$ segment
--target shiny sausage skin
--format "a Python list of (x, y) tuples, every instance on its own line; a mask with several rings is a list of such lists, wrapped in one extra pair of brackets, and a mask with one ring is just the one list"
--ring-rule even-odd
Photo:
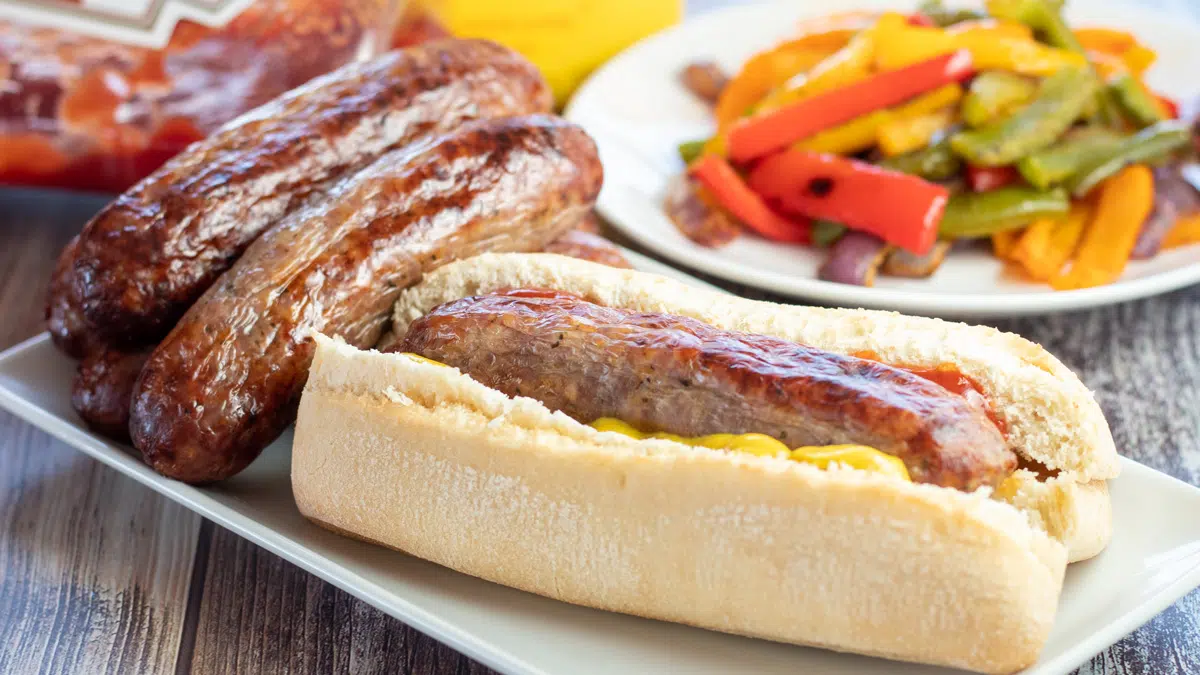
[(60, 350), (73, 357), (80, 358), (101, 348), (93, 331), (90, 330), (78, 304), (72, 300), (71, 287), (75, 260), (79, 243), (79, 236), (75, 236), (67, 245), (60, 254), (52, 274), (48, 289), (45, 317), (53, 342)]
[(131, 399), (136, 381), (149, 355), (149, 350), (130, 352), (112, 349), (103, 349), (89, 354), (80, 364), (72, 387), (71, 402), (74, 409), (90, 428), (114, 440), (129, 441), (129, 426)]
[(765, 433), (793, 446), (853, 443), (869, 445), (903, 460), (915, 481), (969, 490), (996, 485), (1014, 471), (1017, 461), (1000, 432), (978, 405), (910, 372), (863, 359), (835, 354), (766, 336), (722, 330), (689, 318), (604, 307), (570, 294), (540, 290), (516, 290), (448, 302), (416, 321), (392, 351), (408, 351), (454, 366), (488, 386), (512, 396), (529, 396), (584, 423), (613, 416), (644, 430), (695, 436), (716, 433)]
[[(83, 229), (73, 265), (67, 301), (55, 295), (49, 299), (50, 311), (64, 303), (82, 315), (98, 341), (117, 346), (149, 345), (162, 338), (191, 304), (237, 259), (244, 249), (266, 229), (303, 204), (310, 195), (322, 196), (337, 180), (364, 167), (388, 151), (429, 134), (452, 130), (465, 120), (549, 111), (553, 99), (538, 70), (517, 54), (494, 43), (476, 40), (444, 40), (390, 53), (334, 71), (232, 121), (210, 137), (191, 146), (106, 207)], [(80, 337), (68, 324), (51, 321), (56, 343), (70, 350)]]
[(558, 254), (607, 265), (612, 267), (629, 269), (633, 267), (626, 258), (620, 248), (610, 241), (596, 234), (579, 229), (573, 229), (544, 247), (544, 252)]
[(488, 251), (537, 251), (577, 223), (592, 206), (603, 177), (593, 141), (579, 128), (553, 117), (535, 116), (468, 123), (457, 131), (389, 153), (317, 206), (293, 215), (263, 235), (187, 314), (153, 353), (136, 386), (130, 426), (134, 444), (157, 471), (196, 484), (228, 478), (249, 464), (292, 420), (314, 350), (310, 335), (319, 331), (364, 348), (376, 344), (388, 324), (391, 308), (401, 290), (420, 280), (423, 273), (451, 261)]

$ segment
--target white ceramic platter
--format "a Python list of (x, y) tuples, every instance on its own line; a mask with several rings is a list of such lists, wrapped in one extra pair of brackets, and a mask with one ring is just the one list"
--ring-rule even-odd
[[(0, 406), (85, 453), (475, 659), (509, 675), (624, 675), (628, 673), (669, 673), (707, 674), (940, 675), (954, 671), (766, 642), (572, 606), (472, 578), (396, 552), (338, 536), (307, 522), (295, 508), (289, 483), (291, 432), (270, 446), (244, 473), (215, 487), (196, 488), (159, 476), (142, 463), (133, 450), (90, 433), (72, 412), (68, 396), (75, 365), (41, 335), (0, 354)], [(1055, 627), (1040, 662), (1026, 675), (1058, 675), (1066, 673), (1150, 619), (1200, 583), (1200, 519), (1163, 515), (1200, 513), (1200, 490), (1133, 462), (1125, 460), (1122, 476), (1111, 484), (1115, 524), (1113, 543), (1099, 558), (1069, 567)], [(700, 284), (675, 271), (631, 253), (637, 267)]]
[[(675, 149), (680, 142), (711, 136), (713, 125), (709, 111), (678, 83), (677, 73), (691, 60), (714, 59), (732, 73), (750, 56), (795, 33), (798, 20), (834, 10), (893, 8), (911, 12), (917, 0), (854, 0), (839, 4), (812, 0), (791, 0), (783, 3), (752, 4), (714, 11), (648, 38), (617, 56), (589, 79), (572, 100), (565, 115), (584, 126), (598, 142), (606, 176), (598, 207), (608, 220), (637, 243), (685, 267), (785, 295), (833, 305), (892, 309), (911, 313), (968, 317), (1009, 316), (1079, 309), (1144, 297), (1200, 282), (1200, 245), (1169, 251), (1149, 261), (1132, 263), (1117, 284), (1075, 291), (1052, 291), (1048, 286), (1030, 283), (1005, 272), (1002, 264), (985, 250), (956, 250), (931, 279), (910, 280), (880, 277), (872, 289), (827, 282), (815, 278), (824, 253), (809, 248), (777, 244), (748, 235), (721, 249), (706, 249), (679, 234), (660, 208), (667, 181), (684, 169)], [(1159, 52), (1159, 62), (1150, 70), (1149, 83), (1157, 89), (1185, 100), (1200, 93), (1193, 68), (1200, 62), (1200, 25), (1188, 18), (1102, 0), (1071, 2), (1069, 19), (1076, 25), (1105, 25), (1130, 30)]]

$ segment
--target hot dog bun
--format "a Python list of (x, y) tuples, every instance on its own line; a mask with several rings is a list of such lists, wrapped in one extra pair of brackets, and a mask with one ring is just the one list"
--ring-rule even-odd
[(293, 450), (293, 487), (302, 514), (331, 529), (386, 545), (475, 576), (569, 602), (752, 636), (995, 673), (1012, 672), (1035, 661), (1051, 627), (1066, 563), (1104, 548), (1111, 526), (1105, 479), (1117, 474), (1115, 451), (1102, 415), (1086, 389), (1063, 365), (1032, 343), (993, 330), (887, 313), (779, 306), (692, 288), (662, 277), (543, 254), (481, 256), (444, 267), (404, 293), (397, 305), (395, 332), (442, 302), (503, 288), (540, 287), (574, 292), (600, 304), (690, 316), (717, 326), (772, 335), (843, 353), (868, 350), (911, 367), (952, 363), (983, 385), (1019, 452), (1061, 472), (1049, 482), (1022, 471), (993, 494), (909, 483), (850, 469), (822, 470), (781, 459), (739, 455), (598, 432), (530, 399), (511, 399), (449, 368), (417, 362), (401, 355), (362, 351), (322, 337), (301, 404)]

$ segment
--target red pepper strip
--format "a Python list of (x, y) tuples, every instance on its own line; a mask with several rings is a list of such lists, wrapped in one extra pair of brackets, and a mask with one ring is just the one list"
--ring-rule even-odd
[(883, 169), (874, 165), (833, 155), (817, 154), (794, 149), (770, 156), (761, 161), (749, 175), (748, 185), (768, 202), (777, 202), (785, 213), (803, 215), (810, 218), (830, 220), (877, 236), (890, 243), (919, 255), (927, 254), (933, 247), (949, 196), (949, 189), (913, 176)]
[(701, 157), (689, 166), (689, 173), (707, 189), (719, 204), (744, 224), (765, 238), (779, 242), (803, 244), (811, 244), (811, 223), (793, 221), (772, 211), (760, 197), (748, 188), (734, 169), (720, 156), (709, 154)]
[(1179, 119), (1179, 104), (1171, 98), (1161, 95), (1154, 95), (1165, 109), (1170, 120), (1171, 119)]
[(966, 179), (971, 190), (975, 192), (988, 192), (1017, 182), (1021, 178), (1019, 173), (1013, 166), (989, 167), (983, 167), (968, 165), (966, 169)]
[(910, 15), (907, 20), (908, 25), (922, 27), (936, 28), (938, 27), (935, 21), (925, 14), (920, 12), (917, 12)]
[(882, 73), (856, 83), (794, 102), (761, 115), (738, 121), (729, 131), (727, 148), (729, 157), (736, 162), (746, 162), (787, 146), (797, 141), (875, 111), (895, 106), (919, 95), (947, 84), (968, 79), (974, 72), (970, 52), (962, 50), (899, 69)]

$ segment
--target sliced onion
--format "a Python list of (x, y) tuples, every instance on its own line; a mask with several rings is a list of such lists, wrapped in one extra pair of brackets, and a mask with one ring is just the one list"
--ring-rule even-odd
[(1178, 218), (1200, 210), (1200, 193), (1188, 179), (1185, 172), (1194, 173), (1195, 167), (1184, 167), (1178, 164), (1172, 163), (1154, 169), (1155, 186), (1154, 209), (1143, 225), (1132, 253), (1133, 259), (1147, 259), (1157, 254), (1163, 241), (1174, 225)]
[(849, 230), (831, 247), (829, 254), (819, 271), (818, 276), (822, 280), (855, 285), (872, 286), (878, 269), (890, 251), (890, 247), (880, 238), (870, 234)]

